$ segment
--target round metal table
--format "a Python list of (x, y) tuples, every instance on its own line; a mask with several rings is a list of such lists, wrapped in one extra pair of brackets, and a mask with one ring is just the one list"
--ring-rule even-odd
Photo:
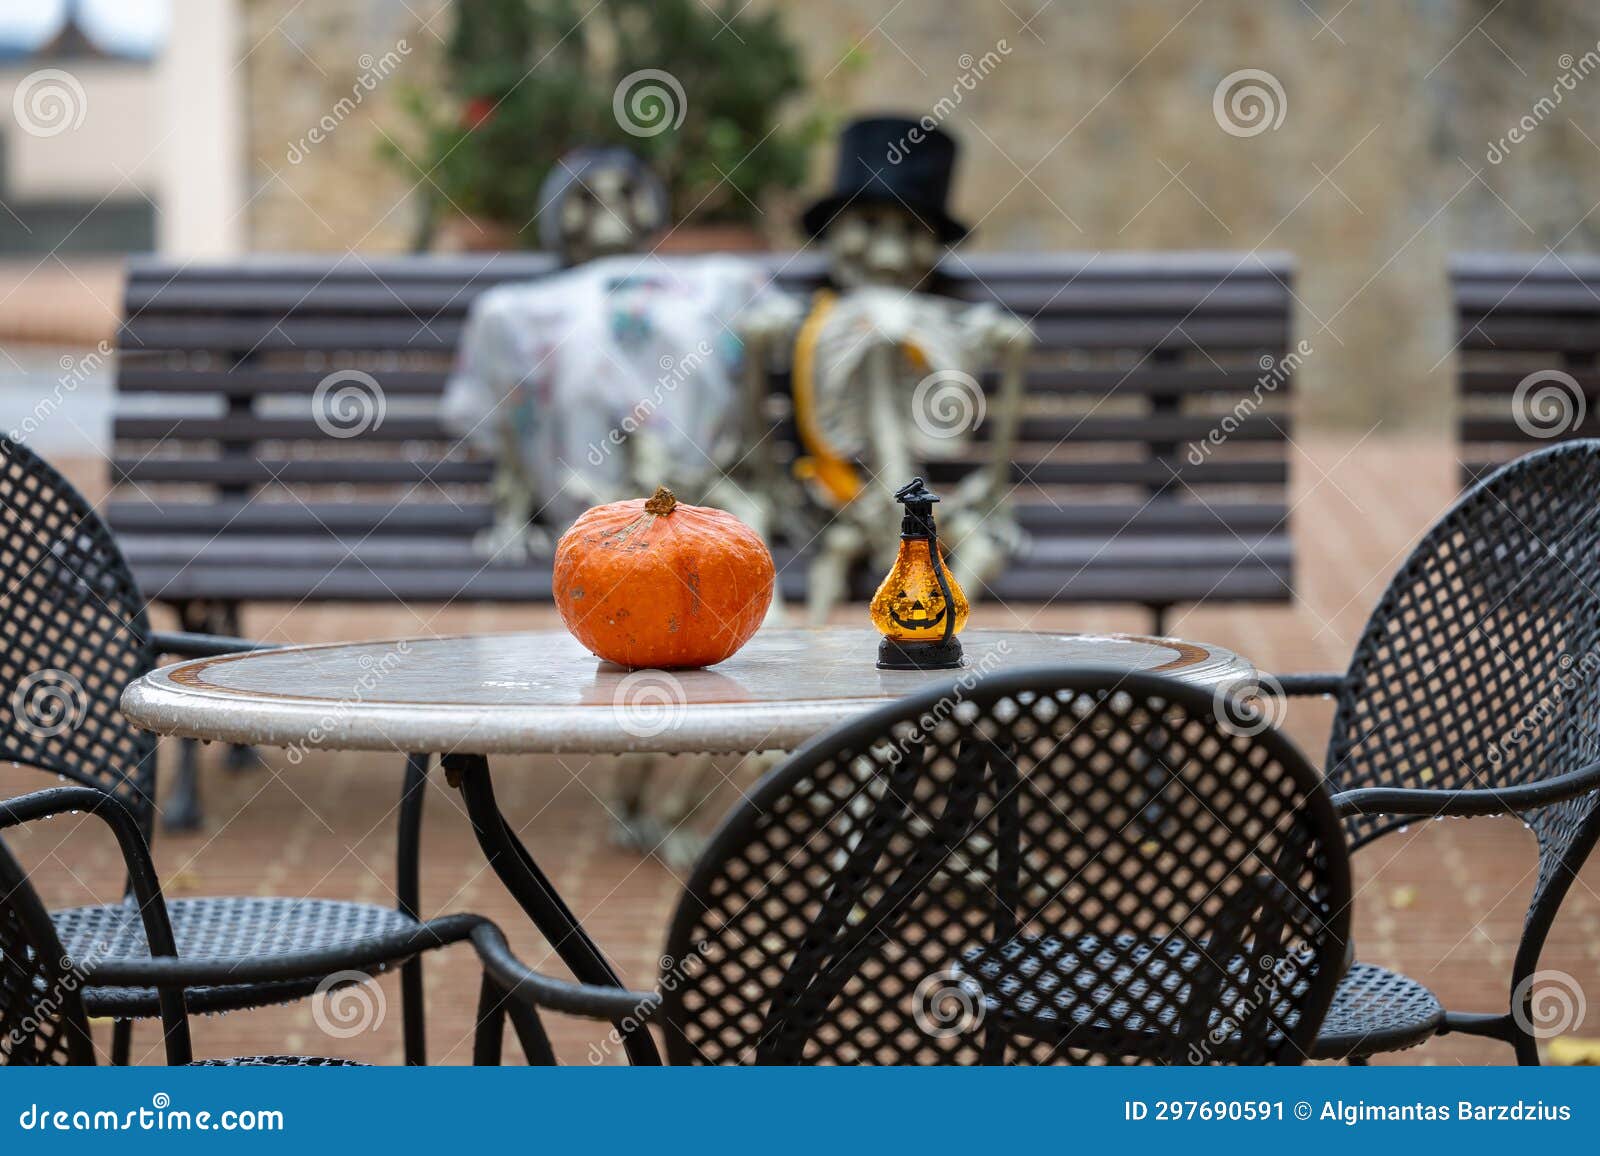
[(1247, 661), (1222, 648), (1163, 638), (970, 630), (964, 633), (965, 670), (927, 672), (879, 671), (875, 666), (878, 636), (868, 628), (764, 629), (734, 657), (712, 668), (688, 671), (629, 670), (598, 660), (564, 631), (302, 646), (193, 660), (160, 668), (131, 683), (122, 697), (122, 710), (137, 725), (167, 735), (305, 750), (380, 750), (439, 754), (450, 784), (460, 788), (478, 840), (495, 871), (576, 977), (583, 982), (621, 986), (621, 982), (500, 812), (494, 798), (487, 755), (510, 753), (743, 753), (792, 749), (836, 725), (924, 687), (1009, 669), (1062, 664), (1091, 664), (1166, 674), (1202, 685), (1244, 691), (1254, 686), (1255, 671)]
[(1250, 663), (1221, 648), (1173, 639), (974, 630), (963, 633), (965, 670), (923, 672), (879, 671), (874, 664), (878, 636), (868, 628), (761, 630), (741, 652), (712, 668), (685, 671), (629, 670), (598, 660), (564, 631), (301, 646), (194, 660), (160, 668), (129, 686), (122, 699), (123, 710), (136, 723), (155, 732), (208, 740), (306, 749), (424, 751), (444, 754), (689, 752), (732, 753), (793, 749), (819, 732), (923, 687), (1000, 670), (1051, 664), (1084, 663), (1163, 673), (1207, 686), (1248, 683), (1255, 677)]

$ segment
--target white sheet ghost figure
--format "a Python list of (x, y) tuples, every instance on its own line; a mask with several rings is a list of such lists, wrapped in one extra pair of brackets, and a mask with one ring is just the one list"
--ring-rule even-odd
[(528, 283), (496, 287), (475, 300), (441, 410), (444, 422), (457, 435), (496, 457), (495, 525), (478, 540), (484, 554), (520, 557), (530, 545), (548, 545), (533, 522), (559, 529), (591, 505), (647, 494), (663, 483), (689, 501), (705, 501), (741, 458), (746, 408), (741, 402), (743, 344), (731, 325), (741, 311), (770, 291), (765, 277), (747, 261), (716, 256), (670, 259), (629, 255), (595, 261)]

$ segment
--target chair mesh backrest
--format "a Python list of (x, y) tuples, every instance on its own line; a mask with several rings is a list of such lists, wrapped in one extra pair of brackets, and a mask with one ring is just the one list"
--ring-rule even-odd
[(1233, 734), (1214, 715), (1211, 694), (1164, 678), (1081, 667), (1010, 674), (923, 693), (831, 733), (776, 770), (724, 824), (691, 877), (668, 938), (663, 1017), (670, 1058), (685, 1063), (1299, 1062), (1327, 1010), (1347, 940), (1349, 879), (1343, 834), (1319, 777), (1284, 737)]
[[(1338, 699), (1326, 772), (1338, 790), (1377, 786), (1444, 789), (1488, 789), (1524, 784), (1579, 769), (1600, 758), (1600, 441), (1583, 439), (1527, 455), (1499, 470), (1463, 496), (1423, 538), (1394, 578), (1364, 628)], [(1581, 830), (1591, 840), (1597, 797), (1593, 794), (1524, 815), (1540, 840), (1541, 872), (1533, 903), (1536, 909)], [(1357, 817), (1348, 824), (1354, 846), (1402, 824), (1379, 817)]]
[(65, 955), (49, 916), (24, 872), (4, 843), (0, 841), (0, 1065), (30, 1066), (93, 1062), (93, 1048), (80, 991), (80, 976)]
[(123, 687), (154, 665), (144, 604), (124, 559), (105, 524), (69, 482), (24, 445), (0, 437), (0, 627), (6, 635), (0, 656), (0, 756), (51, 771), (122, 796), (149, 831), (153, 807), (155, 738), (132, 727), (118, 708)]

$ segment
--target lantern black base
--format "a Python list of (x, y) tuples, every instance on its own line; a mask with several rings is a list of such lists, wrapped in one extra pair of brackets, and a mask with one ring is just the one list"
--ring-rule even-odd
[(932, 670), (960, 668), (963, 664), (963, 650), (958, 637), (927, 642), (901, 642), (886, 638), (881, 639), (876, 666), (880, 669), (893, 670)]

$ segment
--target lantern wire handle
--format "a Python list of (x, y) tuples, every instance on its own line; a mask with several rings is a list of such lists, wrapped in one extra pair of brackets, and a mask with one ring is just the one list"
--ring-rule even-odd
[(902, 527), (902, 537), (913, 536), (926, 538), (935, 579), (946, 605), (943, 640), (947, 642), (953, 637), (955, 616), (953, 597), (939, 543), (937, 529), (930, 506), (940, 500), (936, 494), (926, 488), (924, 479), (918, 476), (897, 491), (894, 497), (907, 508)]

